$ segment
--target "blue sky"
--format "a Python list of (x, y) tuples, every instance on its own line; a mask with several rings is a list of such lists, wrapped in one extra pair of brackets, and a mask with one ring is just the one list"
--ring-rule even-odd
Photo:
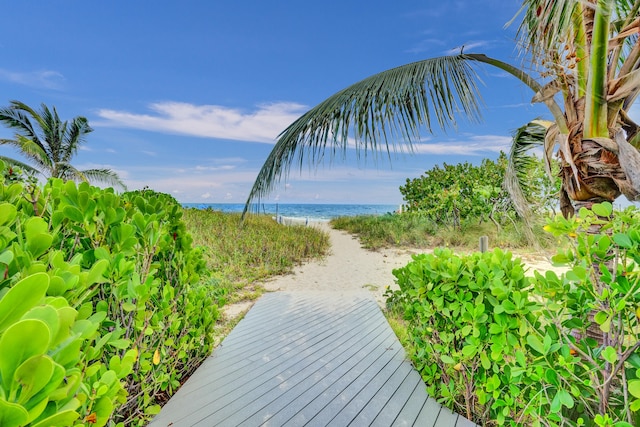
[[(182, 202), (243, 203), (278, 134), (301, 114), (335, 92), (374, 73), (403, 64), (456, 51), (464, 44), (466, 52), (484, 53), (519, 64), (515, 47), (516, 24), (506, 29), (503, 25), (515, 15), (521, 3), (515, 0), (449, 1), (422, 0), (370, 1), (341, 0), (305, 1), (251, 0), (129, 1), (79, 2), (55, 0), (40, 2), (32, 1), (4, 2), (0, 65), (0, 105), (15, 99), (36, 107), (43, 103), (56, 108), (62, 119), (85, 115), (95, 131), (88, 135), (87, 144), (74, 161), (78, 168), (107, 167), (117, 171), (131, 190), (146, 186), (171, 194)], [(285, 203), (369, 203), (398, 204), (403, 201), (398, 187), (439, 163), (478, 162), (508, 149), (511, 133), (529, 119), (548, 116), (543, 107), (529, 104), (533, 94), (513, 78), (496, 69), (482, 68), (484, 111), (482, 124), (461, 123), (457, 131), (426, 135), (415, 154), (400, 154), (374, 161), (358, 161), (353, 151), (343, 160), (301, 173), (296, 168), (266, 201)], [(0, 155), (19, 157), (12, 149), (0, 146)], [(11, 131), (2, 128), (0, 137), (11, 137)]]

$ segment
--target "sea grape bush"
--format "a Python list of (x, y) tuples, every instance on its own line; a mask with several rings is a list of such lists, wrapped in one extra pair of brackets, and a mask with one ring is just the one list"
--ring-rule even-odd
[(405, 202), (404, 211), (419, 214), (427, 217), (438, 224), (458, 229), (469, 219), (500, 222), (506, 214), (513, 211), (507, 192), (502, 187), (507, 161), (506, 155), (502, 152), (500, 156), (495, 162), (485, 158), (480, 166), (474, 166), (467, 162), (453, 165), (445, 164), (441, 167), (437, 165), (416, 179), (407, 179), (406, 184), (399, 188)]
[[(216, 306), (206, 281), (204, 264), (200, 252), (194, 248), (181, 220), (182, 209), (171, 196), (145, 191), (116, 195), (111, 189), (103, 190), (88, 185), (51, 179), (42, 187), (25, 180), (5, 179), (0, 185), (0, 355), (0, 426), (42, 425), (144, 425), (159, 410), (159, 406), (211, 351), (213, 328), (217, 315)], [(1, 176), (7, 177), (6, 167), (0, 162)]]
[[(394, 271), (400, 290), (388, 293), (388, 306), (403, 314), (407, 321), (413, 360), (426, 382), (431, 395), (451, 408), (481, 424), (549, 426), (640, 426), (640, 212), (633, 207), (614, 214), (610, 203), (595, 204), (591, 210), (582, 209), (577, 217), (568, 219), (558, 216), (549, 220), (545, 230), (570, 242), (569, 248), (554, 257), (555, 262), (567, 265), (567, 271), (560, 275), (550, 271), (543, 274), (535, 271), (535, 277), (525, 277), (522, 262), (497, 249), (490, 253), (459, 256), (446, 249), (436, 249), (433, 254), (416, 256), (407, 266)], [(598, 337), (593, 337), (593, 328), (600, 332)]]
[(593, 205), (591, 210), (581, 209), (577, 217), (565, 219), (560, 216), (549, 220), (544, 229), (569, 242), (569, 249), (556, 255), (554, 261), (572, 267), (559, 277), (552, 272), (536, 275), (535, 285), (537, 294), (549, 302), (542, 306), (541, 318), (545, 324), (538, 339), (554, 342), (551, 347), (543, 348), (531, 341), (535, 365), (545, 369), (548, 374), (541, 378), (546, 393), (565, 396), (559, 402), (563, 407), (561, 412), (557, 404), (552, 409), (558, 423), (568, 420), (601, 426), (610, 425), (623, 426), (640, 425), (640, 259), (640, 212), (634, 206), (614, 213), (610, 203)]
[[(452, 165), (444, 163), (441, 168), (438, 164), (417, 178), (406, 180), (406, 185), (399, 187), (404, 200), (403, 209), (407, 212), (427, 217), (439, 225), (459, 230), (467, 223), (474, 221), (492, 221), (498, 228), (507, 221), (511, 221), (516, 214), (508, 192), (504, 188), (505, 173), (508, 163), (507, 156), (502, 152), (496, 160), (484, 159), (480, 165), (475, 166), (468, 162)], [(558, 179), (550, 181), (544, 169), (543, 161), (531, 156), (521, 172), (527, 177), (523, 190), (525, 196), (533, 211), (545, 213), (555, 209), (560, 183)]]
[(478, 423), (485, 423), (492, 419), (503, 425), (506, 420), (518, 420), (522, 425), (528, 418), (522, 416), (526, 403), (519, 398), (520, 390), (517, 385), (523, 368), (527, 365), (526, 338), (538, 324), (533, 312), (537, 305), (529, 297), (528, 284), (521, 261), (513, 258), (512, 254), (496, 249), (492, 252), (458, 256), (448, 249), (436, 249), (433, 254), (416, 255), (406, 267), (394, 270), (400, 290), (390, 293), (387, 301), (389, 306), (401, 311), (408, 322), (411, 344), (416, 352), (411, 358), (428, 386), (428, 393), (444, 404)]

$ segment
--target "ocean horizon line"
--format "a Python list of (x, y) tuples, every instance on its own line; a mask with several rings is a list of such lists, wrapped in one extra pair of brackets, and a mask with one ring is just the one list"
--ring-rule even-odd
[[(253, 205), (251, 212), (269, 215), (276, 217), (280, 216), (290, 218), (306, 219), (310, 221), (320, 220), (324, 221), (339, 217), (349, 216), (372, 215), (382, 215), (394, 213), (399, 208), (400, 204), (362, 204), (354, 203), (350, 204), (346, 203), (262, 203)], [(203, 209), (209, 208), (224, 212), (236, 213), (244, 211), (245, 203), (181, 203), (185, 207)]]

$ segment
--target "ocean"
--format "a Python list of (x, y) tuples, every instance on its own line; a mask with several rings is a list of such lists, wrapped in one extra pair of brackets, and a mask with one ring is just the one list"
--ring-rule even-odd
[[(269, 204), (261, 204), (253, 206), (254, 212), (280, 217), (309, 220), (307, 221), (327, 221), (337, 217), (367, 215), (383, 215), (388, 213), (392, 213), (398, 209), (400, 205), (358, 204), (279, 204), (271, 203)], [(244, 208), (244, 204), (206, 203), (184, 203), (183, 206), (192, 208), (205, 209), (209, 208), (225, 212), (242, 212)]]

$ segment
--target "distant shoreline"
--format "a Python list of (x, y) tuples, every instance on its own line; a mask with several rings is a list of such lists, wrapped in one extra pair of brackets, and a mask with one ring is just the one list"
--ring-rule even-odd
[[(383, 215), (393, 213), (397, 211), (400, 205), (380, 204), (314, 204), (310, 203), (302, 204), (295, 204), (265, 203), (263, 204), (255, 205), (252, 212), (279, 217), (308, 220), (309, 221), (328, 221), (334, 218), (348, 216), (373, 215)], [(224, 212), (235, 213), (242, 212), (245, 205), (236, 203), (183, 203), (182, 206), (189, 208), (205, 209), (209, 208)]]

